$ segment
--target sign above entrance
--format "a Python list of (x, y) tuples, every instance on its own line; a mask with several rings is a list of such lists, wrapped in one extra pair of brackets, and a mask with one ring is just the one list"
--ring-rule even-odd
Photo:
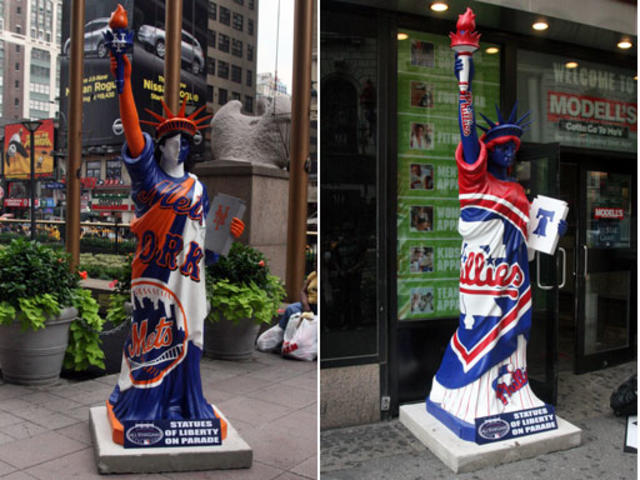
[(558, 142), (562, 145), (587, 148), (633, 152), (637, 151), (637, 87), (634, 79), (635, 71), (622, 69), (618, 67), (579, 61), (577, 66), (568, 64), (564, 57), (522, 50), (518, 52), (518, 96), (526, 108), (532, 110), (532, 116), (540, 126), (534, 126), (522, 140), (541, 143)]

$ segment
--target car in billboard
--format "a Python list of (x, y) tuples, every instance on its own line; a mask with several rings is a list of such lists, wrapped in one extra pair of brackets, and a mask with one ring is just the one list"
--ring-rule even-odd
[[(108, 24), (109, 18), (105, 17), (101, 17), (92, 20), (87, 23), (84, 28), (84, 52), (85, 56), (90, 55), (95, 55), (100, 58), (105, 58), (108, 54), (108, 50), (106, 46), (103, 33), (107, 31), (109, 27)], [(66, 56), (70, 55), (70, 37), (65, 42), (63, 47), (62, 54)]]
[[(200, 44), (197, 39), (188, 33), (182, 30), (181, 54), (182, 62), (188, 65), (191, 72), (198, 76), (204, 67), (204, 55)], [(141, 25), (136, 34), (136, 39), (148, 50), (153, 51), (159, 58), (164, 58), (166, 52), (165, 41), (165, 31), (159, 28), (148, 25)]]

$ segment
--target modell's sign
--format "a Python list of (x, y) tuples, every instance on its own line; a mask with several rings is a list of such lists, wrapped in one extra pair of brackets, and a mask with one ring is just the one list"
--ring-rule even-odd
[(558, 124), (561, 130), (574, 133), (622, 138), (628, 138), (630, 131), (637, 131), (637, 104), (633, 103), (594, 97), (554, 91), (548, 91), (548, 121)]
[(611, 219), (622, 220), (624, 217), (624, 210), (625, 209), (621, 208), (598, 207), (594, 209), (594, 219)]

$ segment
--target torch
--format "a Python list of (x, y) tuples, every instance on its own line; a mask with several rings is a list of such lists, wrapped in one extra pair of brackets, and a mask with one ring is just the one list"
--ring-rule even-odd
[(462, 69), (459, 73), (459, 88), (461, 92), (467, 91), (469, 86), (470, 64), (470, 58), (475, 51), (479, 48), (479, 43), (480, 33), (473, 31), (476, 27), (475, 20), (475, 14), (468, 6), (465, 13), (458, 16), (458, 20), (456, 26), (457, 30), (454, 34), (452, 31), (449, 35), (451, 39), (451, 48), (458, 53), (458, 57), (462, 60)]
[(109, 29), (103, 33), (105, 40), (105, 44), (113, 54), (116, 60), (116, 86), (118, 95), (122, 93), (124, 84), (124, 64), (123, 57), (127, 51), (131, 49), (133, 44), (133, 31), (127, 29), (128, 22), (126, 10), (119, 3), (118, 6), (111, 16), (109, 23)]

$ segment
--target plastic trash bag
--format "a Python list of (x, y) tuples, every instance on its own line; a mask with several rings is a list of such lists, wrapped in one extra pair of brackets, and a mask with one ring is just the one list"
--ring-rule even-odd
[(283, 340), (284, 334), (284, 330), (277, 324), (262, 333), (258, 338), (256, 342), (256, 346), (259, 351), (264, 352), (273, 352), (278, 351), (281, 347)]
[(637, 375), (634, 374), (617, 388), (612, 394), (610, 398), (610, 405), (616, 416), (637, 415)]
[(317, 356), (317, 338), (318, 334), (317, 330), (318, 324), (317, 317), (311, 312), (293, 314), (290, 318), (285, 331), (281, 352), (283, 356), (308, 361), (313, 361)]

